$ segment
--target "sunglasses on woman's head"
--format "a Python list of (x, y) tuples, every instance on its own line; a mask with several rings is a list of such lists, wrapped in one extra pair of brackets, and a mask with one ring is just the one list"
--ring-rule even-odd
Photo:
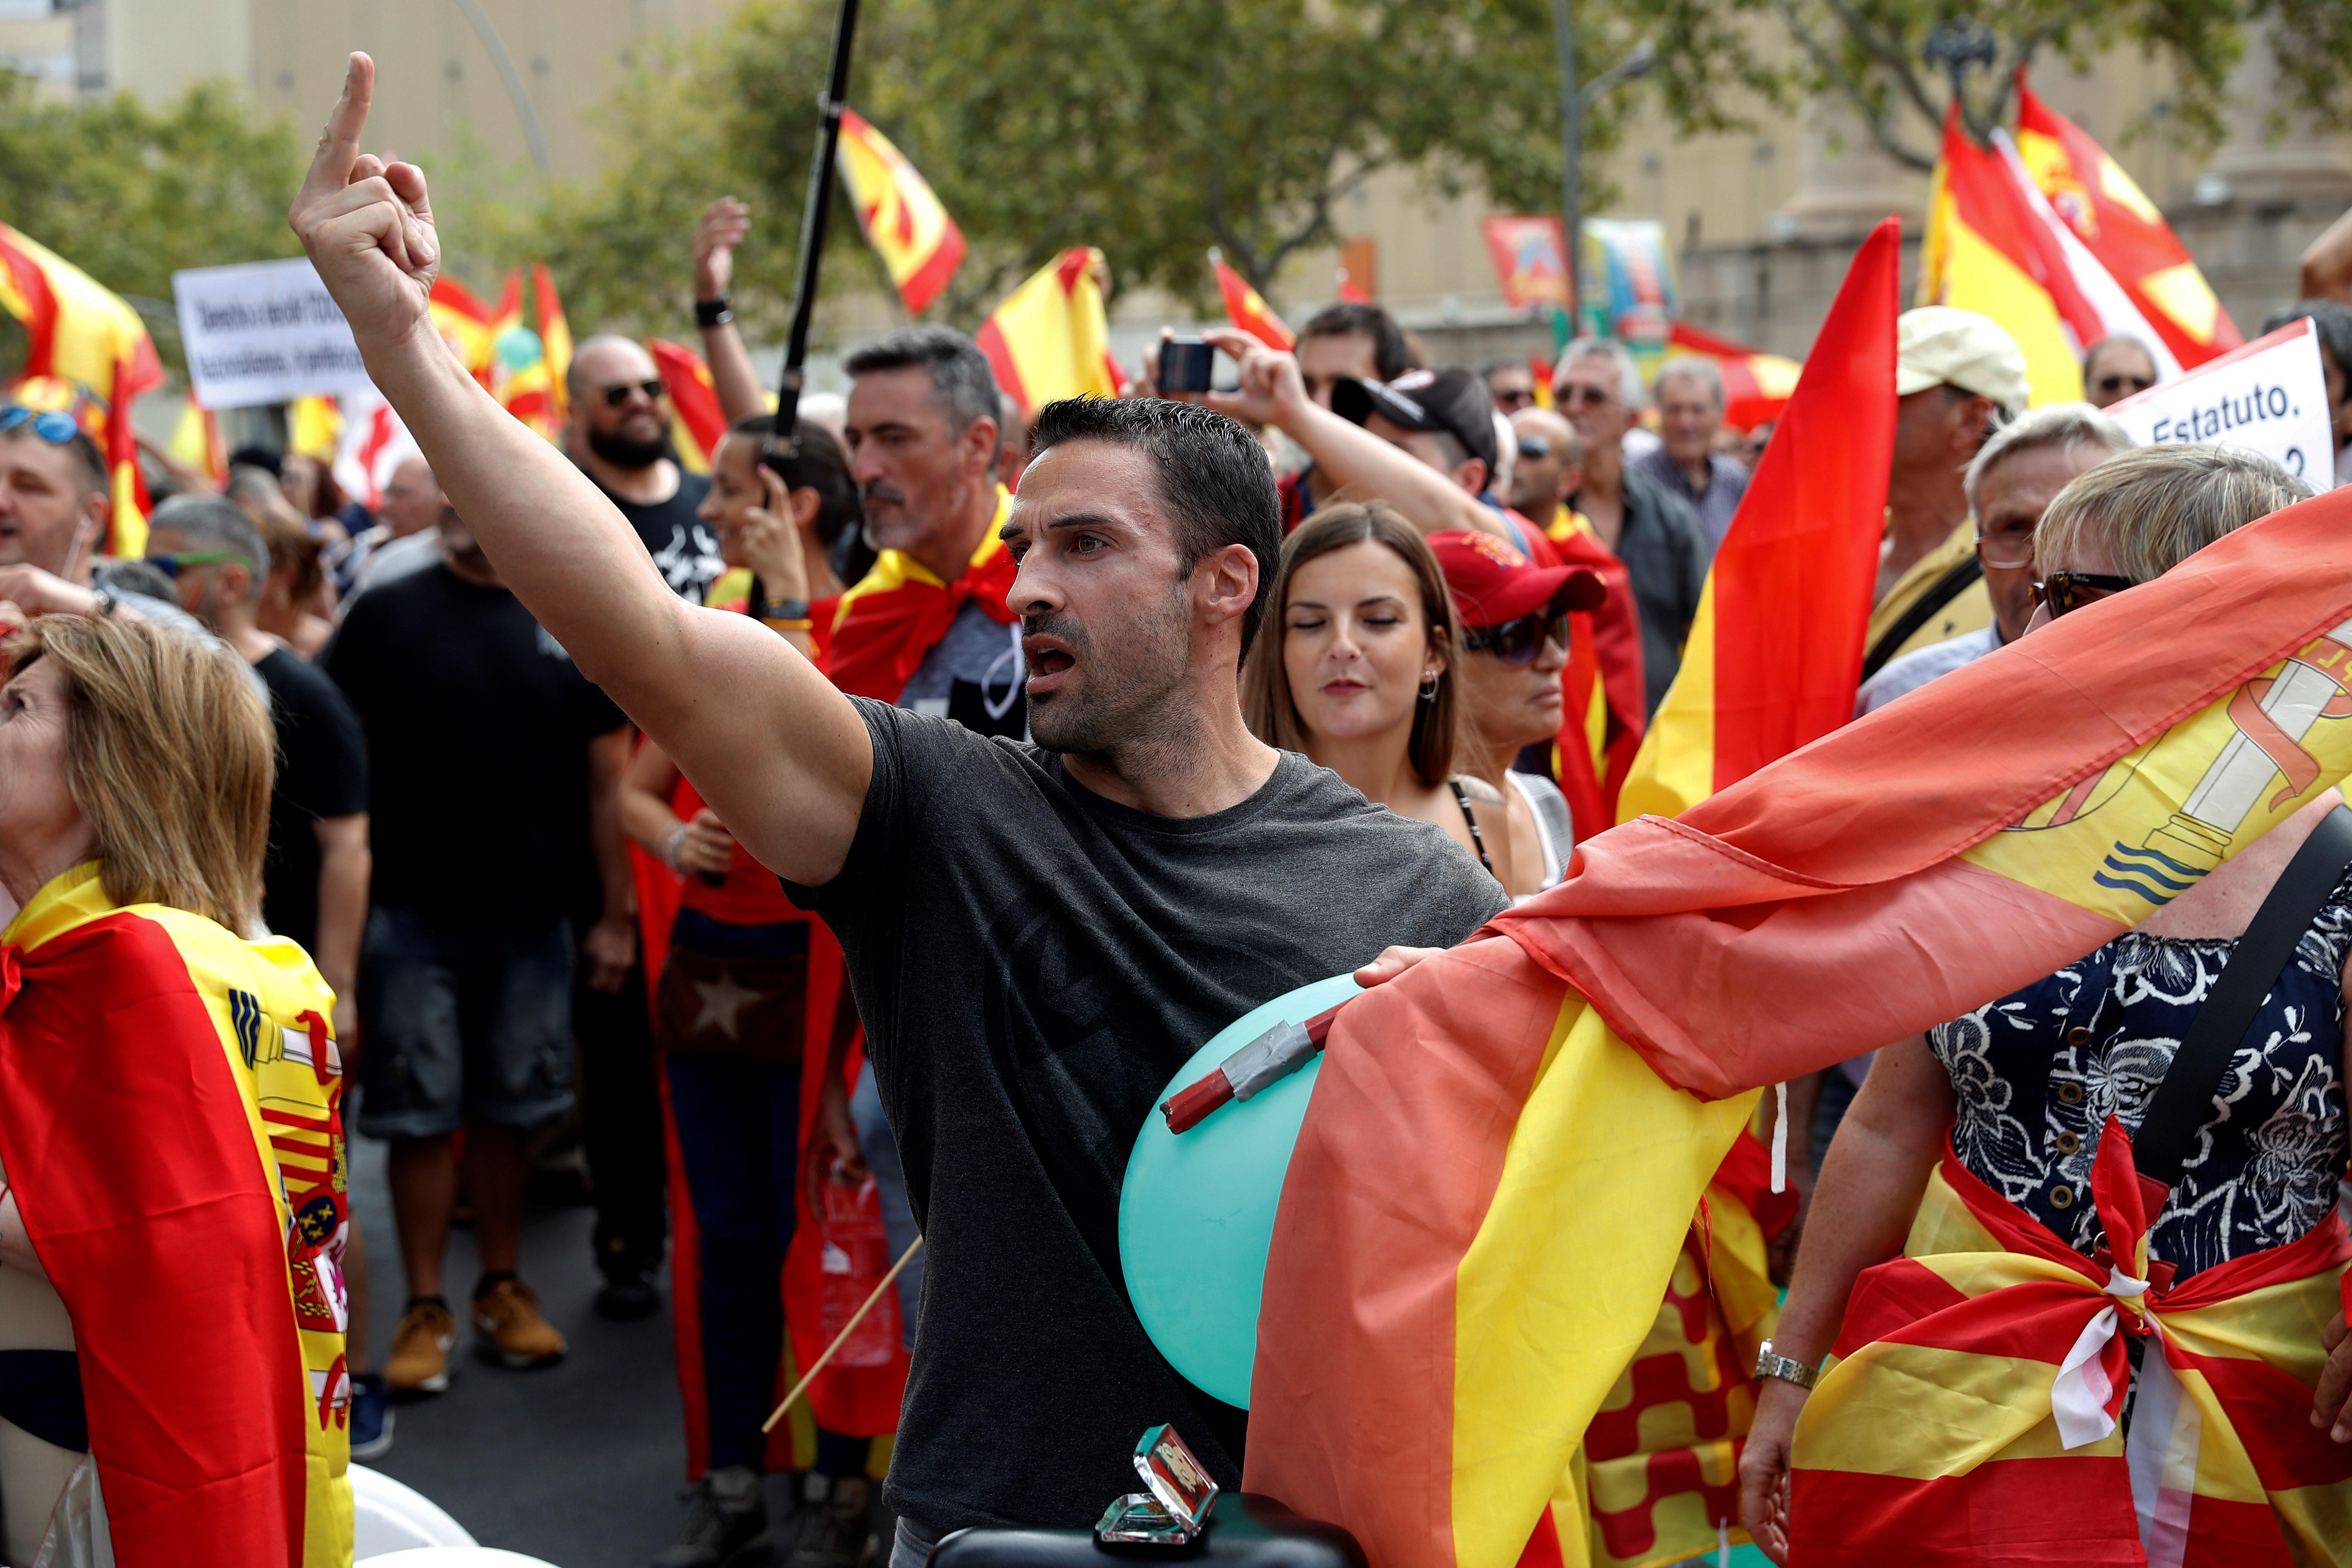
[(2053, 619), (2136, 585), (2135, 580), (2119, 574), (2065, 572), (2055, 572), (2032, 585), (2034, 601), (2046, 608)]
[(1467, 650), (1490, 653), (1507, 667), (1523, 668), (1536, 661), (1548, 637), (1567, 647), (1570, 637), (1567, 615), (1549, 616), (1539, 613), (1520, 617), (1490, 628), (1465, 630), (1462, 641)]
[(641, 392), (649, 401), (657, 402), (666, 395), (665, 384), (657, 377), (610, 384), (602, 389), (604, 400), (608, 407), (617, 408), (625, 405), (633, 392)]
[(38, 411), (19, 404), (10, 404), (0, 407), (0, 433), (10, 433), (29, 425), (33, 434), (50, 446), (60, 446), (68, 443), (79, 433), (78, 425), (69, 414), (55, 411)]

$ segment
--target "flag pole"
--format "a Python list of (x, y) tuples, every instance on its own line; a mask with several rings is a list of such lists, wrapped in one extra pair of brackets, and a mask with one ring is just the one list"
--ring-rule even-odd
[(774, 446), (785, 453), (796, 448), (798, 408), (805, 377), (804, 363), (830, 210), (838, 143), (859, 0), (838, 0), (827, 87), (820, 100), (820, 126), (813, 161), (803, 225), (795, 300), (780, 380), (774, 430)]

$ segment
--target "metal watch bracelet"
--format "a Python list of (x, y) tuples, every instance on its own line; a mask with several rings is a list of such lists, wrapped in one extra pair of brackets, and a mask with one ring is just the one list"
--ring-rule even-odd
[(1814, 1388), (1819, 1377), (1819, 1369), (1776, 1352), (1771, 1340), (1766, 1339), (1759, 1346), (1754, 1374), (1759, 1378), (1776, 1378), (1807, 1390)]

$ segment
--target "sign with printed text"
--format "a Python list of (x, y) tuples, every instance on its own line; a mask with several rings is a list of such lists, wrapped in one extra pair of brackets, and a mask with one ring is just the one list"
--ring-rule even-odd
[(194, 396), (203, 405), (215, 410), (288, 402), (299, 396), (340, 393), (368, 384), (368, 374), (346, 321), (307, 258), (299, 258), (183, 270), (173, 274), (175, 305)]
[(2147, 446), (2202, 442), (2240, 447), (2265, 456), (2319, 492), (2335, 484), (2335, 445), (2325, 375), (2312, 321), (2303, 319), (2105, 410), (2137, 441)]

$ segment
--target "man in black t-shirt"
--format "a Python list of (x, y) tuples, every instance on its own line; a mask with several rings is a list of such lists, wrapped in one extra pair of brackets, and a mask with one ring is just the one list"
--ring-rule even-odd
[(584, 846), (594, 846), (603, 913), (581, 945), (595, 984), (615, 987), (635, 956), (629, 862), (618, 828), (618, 785), (627, 760), (625, 719), (505, 586), (454, 514), (443, 520), (439, 563), (373, 589), (353, 604), (323, 661), (359, 714), (371, 751), (370, 811), (375, 876), (361, 980), (360, 1132), (391, 1141), (389, 1173), (408, 1297), (384, 1374), (397, 1395), (446, 1389), (457, 1324), (442, 1292), (443, 1255), (457, 1188), (451, 1135), (466, 1127), (466, 1176), (483, 1270), (471, 1302), (475, 1331), (508, 1366), (541, 1365), (564, 1355), (566, 1345), (516, 1274), (530, 1132), (569, 1109), (574, 948), (567, 917), (578, 905)]
[[(925, 1241), (928, 1272), (888, 1491), (902, 1521), (894, 1563), (918, 1563), (939, 1531), (989, 1521), (1084, 1527), (1131, 1483), (1133, 1441), (1154, 1422), (1174, 1422), (1222, 1484), (1238, 1483), (1240, 1418), (1186, 1384), (1153, 1348), (1127, 1300), (1116, 1250), (1116, 1207), (1127, 1154), (1156, 1098), (1203, 1039), (1244, 1010), (1308, 982), (1373, 962), (1389, 944), (1453, 944), (1506, 906), (1502, 889), (1440, 830), (1370, 805), (1328, 772), (1255, 741), (1242, 721), (1236, 676), (1279, 551), (1278, 502), (1263, 452), (1244, 425), (1193, 405), (1077, 399), (1047, 405), (1003, 534), (1020, 566), (1007, 602), (1022, 616), (1033, 742), (974, 734), (949, 720), (843, 695), (788, 644), (745, 616), (688, 607), (663, 585), (628, 526), (573, 469), (498, 407), (428, 329), (425, 300), (439, 253), (421, 170), (359, 157), (373, 66), (357, 57), (291, 219), (383, 389), (517, 594), (683, 769), (746, 848), (836, 926)], [(1411, 458), (1308, 401), (1291, 359), (1221, 402), (1255, 422), (1279, 413), (1384, 493), (1458, 495)]]
[(707, 476), (687, 473), (676, 460), (671, 439), (672, 406), (655, 363), (638, 343), (619, 335), (597, 334), (580, 342), (565, 376), (570, 406), (567, 450), (634, 528), (672, 590), (694, 604), (702, 604), (710, 584), (726, 571), (715, 535), (697, 513), (710, 483)]

